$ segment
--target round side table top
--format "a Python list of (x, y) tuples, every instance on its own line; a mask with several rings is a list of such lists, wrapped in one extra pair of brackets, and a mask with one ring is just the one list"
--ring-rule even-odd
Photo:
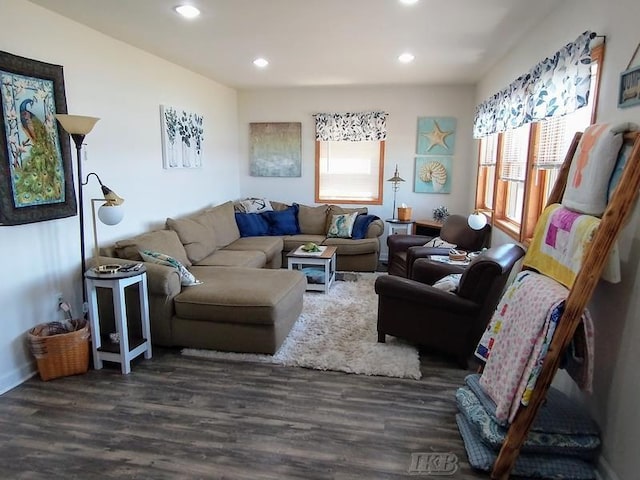
[(97, 279), (119, 279), (133, 277), (140, 275), (146, 272), (146, 268), (143, 264), (139, 269), (135, 270), (123, 271), (117, 271), (109, 273), (105, 272), (96, 272), (93, 268), (89, 268), (84, 274), (86, 278)]
[(386, 219), (385, 222), (395, 224), (410, 224), (415, 222), (412, 220), (402, 220), (394, 218), (395, 219)]

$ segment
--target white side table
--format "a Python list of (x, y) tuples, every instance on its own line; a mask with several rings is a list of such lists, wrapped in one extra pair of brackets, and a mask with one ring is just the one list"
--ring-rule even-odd
[(385, 221), (388, 225), (388, 235), (399, 234), (404, 234), (409, 235), (413, 233), (413, 228), (414, 222), (410, 220), (406, 221), (395, 219), (386, 219)]
[[(143, 353), (146, 359), (150, 359), (152, 355), (151, 338), (149, 316), (146, 271), (144, 267), (137, 271), (125, 272), (118, 272), (111, 274), (99, 274), (90, 269), (85, 272), (86, 287), (89, 297), (89, 313), (91, 325), (94, 367), (96, 369), (101, 369), (105, 360), (120, 363), (122, 374), (127, 374), (131, 372), (130, 361)], [(117, 343), (111, 341), (108, 335), (103, 339), (101, 333), (97, 294), (96, 288), (107, 288), (112, 290), (116, 332), (119, 339)], [(132, 333), (129, 328), (127, 314), (125, 294), (125, 288), (138, 283), (141, 321), (141, 337)]]
[(305, 266), (321, 266), (322, 270), (323, 283), (312, 283), (308, 281), (306, 290), (320, 291), (326, 294), (335, 280), (336, 266), (336, 257), (337, 247), (333, 246), (320, 246), (321, 251), (316, 253), (306, 253), (299, 247), (287, 254), (288, 265), (288, 269), (291, 270), (297, 269), (302, 271)]

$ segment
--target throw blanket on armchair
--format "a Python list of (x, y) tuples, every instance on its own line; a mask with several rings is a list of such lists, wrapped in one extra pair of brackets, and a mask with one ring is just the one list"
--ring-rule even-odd
[[(480, 381), (483, 388), (496, 404), (496, 418), (502, 421), (512, 421), (521, 403), (527, 406), (557, 325), (561, 318), (568, 290), (552, 279), (532, 271), (524, 271), (519, 274), (503, 296), (476, 350), (476, 356), (485, 361), (486, 365)], [(583, 389), (590, 391), (593, 366), (593, 326), (589, 315), (586, 310), (582, 319), (582, 327), (575, 334), (582, 339), (576, 343), (582, 347), (581, 358), (571, 355), (570, 362), (572, 366), (566, 369)]]

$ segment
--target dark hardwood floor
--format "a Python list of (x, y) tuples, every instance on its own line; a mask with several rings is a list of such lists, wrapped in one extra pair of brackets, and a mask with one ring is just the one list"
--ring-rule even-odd
[(455, 411), (454, 392), (468, 372), (435, 357), (422, 359), (423, 378), (419, 381), (355, 375), (249, 363), (216, 361), (181, 356), (178, 350), (156, 348), (152, 360), (137, 359), (131, 374), (123, 377), (115, 367), (45, 382), (35, 377), (0, 397), (0, 478), (5, 479), (263, 479), (397, 479), (429, 475), (410, 473), (412, 453), (454, 453), (458, 458), (458, 469), (449, 479), (486, 479), (489, 475), (471, 471), (454, 420)]

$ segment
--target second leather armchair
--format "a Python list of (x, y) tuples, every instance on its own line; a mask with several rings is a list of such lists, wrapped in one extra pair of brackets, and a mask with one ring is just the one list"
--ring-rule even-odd
[[(416, 235), (389, 235), (387, 239), (388, 253), (388, 270), (389, 274), (408, 278), (411, 277), (413, 262), (418, 258), (424, 258), (430, 255), (446, 255), (449, 249), (436, 249), (423, 246), (435, 237)], [(439, 235), (441, 239), (469, 252), (478, 251), (489, 245), (491, 228), (488, 224), (482, 230), (474, 230), (467, 224), (467, 217), (460, 215), (450, 215), (443, 224)]]

